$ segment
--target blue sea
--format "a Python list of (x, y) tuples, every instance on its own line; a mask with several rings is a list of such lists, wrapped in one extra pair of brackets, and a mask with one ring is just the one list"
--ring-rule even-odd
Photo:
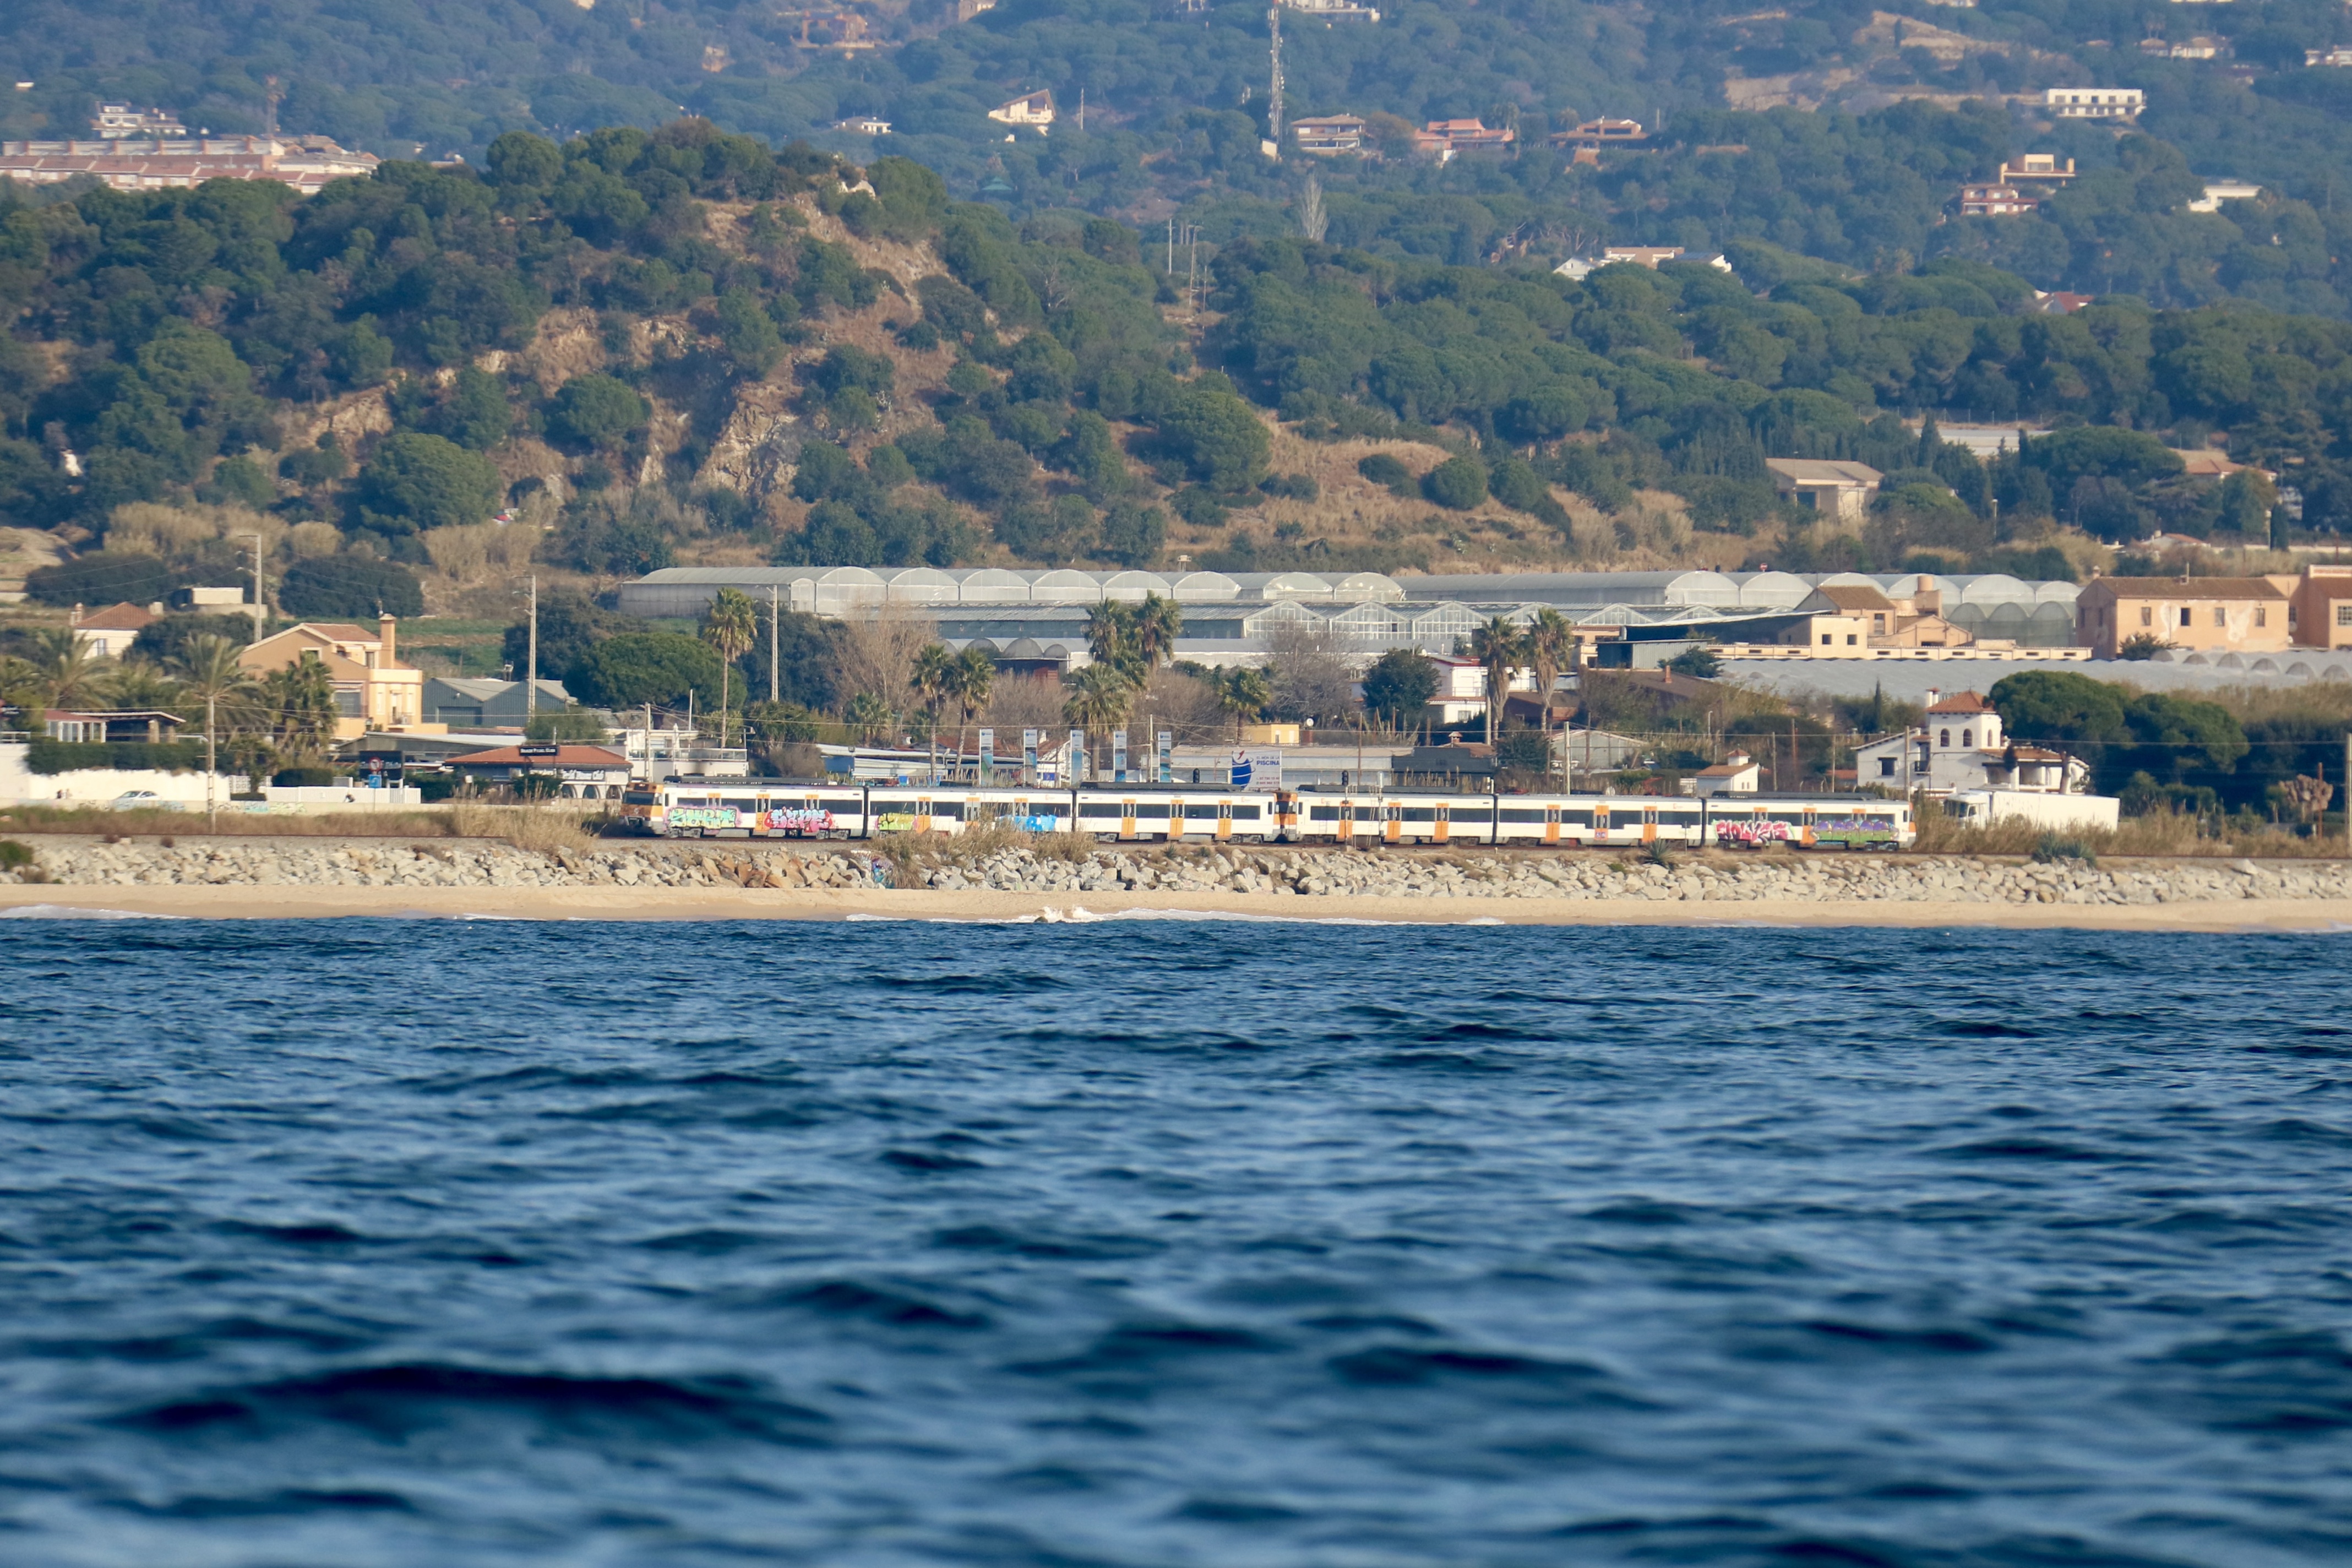
[(1700, 929), (1596, 930), (1170, 921), (1070, 925), (99, 921), (0, 921), (0, 1561), (11, 1564), (1008, 1564), (1117, 1568), (1447, 1564), (2274, 1565), (2352, 1562), (2352, 1037), (2342, 936)]

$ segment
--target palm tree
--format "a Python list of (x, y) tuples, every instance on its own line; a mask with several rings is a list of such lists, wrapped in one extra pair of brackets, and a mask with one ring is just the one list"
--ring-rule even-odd
[(757, 634), (758, 610), (748, 595), (734, 588), (719, 587), (708, 611), (701, 638), (718, 653), (721, 661), (722, 689), (719, 742), (722, 748), (727, 744), (727, 721), (732, 665), (752, 647)]
[(232, 704), (232, 723), (243, 718), (257, 690), (253, 679), (238, 660), (244, 648), (231, 638), (209, 635), (193, 637), (168, 665), (178, 676), (181, 700), (191, 706), (198, 700), (205, 705), (208, 811), (217, 771), (220, 710), (224, 700)]
[(1527, 659), (1526, 637), (1522, 629), (1501, 616), (1490, 617), (1472, 633), (1468, 652), (1479, 662), (1486, 677), (1487, 719), (1486, 739), (1490, 745), (1498, 742), (1511, 676)]
[(1149, 593), (1135, 610), (1133, 624), (1134, 643), (1147, 679), (1151, 671), (1173, 659), (1176, 642), (1182, 626), (1182, 612), (1177, 601)]
[(1527, 659), (1534, 673), (1539, 705), (1539, 731), (1549, 746), (1549, 721), (1552, 686), (1572, 652), (1574, 637), (1571, 625), (1556, 610), (1547, 607), (1537, 612), (1525, 634)]
[(276, 766), (304, 763), (322, 753), (334, 732), (337, 716), (333, 681), (322, 660), (307, 656), (262, 678), (261, 699), (268, 714), (268, 747)]
[(1108, 731), (1122, 725), (1132, 709), (1137, 689), (1122, 671), (1108, 664), (1091, 664), (1080, 669), (1068, 681), (1074, 694), (1065, 702), (1064, 718), (1072, 726), (1091, 731)]
[(1134, 657), (1135, 611), (1125, 603), (1105, 600), (1088, 612), (1085, 626), (1090, 655), (1097, 665), (1123, 667)]
[(1236, 744), (1241, 743), (1243, 726), (1246, 720), (1259, 716), (1272, 700), (1272, 689), (1264, 672), (1254, 668), (1235, 668), (1223, 673), (1215, 682), (1218, 707), (1234, 717)]
[(936, 734), (940, 705), (950, 694), (950, 677), (958, 657), (940, 642), (927, 645), (919, 654), (909, 681), (910, 690), (930, 716), (929, 735), (931, 773), (936, 780), (938, 770)]
[(964, 737), (975, 714), (986, 707), (992, 697), (995, 665), (985, 650), (975, 645), (967, 645), (946, 672), (946, 692), (958, 705), (960, 719), (958, 757), (964, 755)]
[(98, 697), (107, 668), (104, 659), (92, 651), (93, 645), (76, 637), (71, 628), (42, 628), (31, 633), (32, 654), (29, 660), (45, 705), (55, 708), (66, 708)]
[(891, 726), (895, 715), (890, 704), (876, 692), (862, 692), (854, 697), (844, 710), (844, 721), (856, 731), (866, 745), (877, 744)]

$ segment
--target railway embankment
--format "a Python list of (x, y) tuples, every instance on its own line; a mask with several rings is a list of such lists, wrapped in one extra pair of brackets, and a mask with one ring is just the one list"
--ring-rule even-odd
[(6, 877), (59, 887), (586, 889), (880, 889), (1041, 895), (1244, 893), (1314, 900), (1334, 913), (1351, 898), (1753, 904), (2150, 905), (2352, 900), (2352, 863), (2326, 860), (2029, 860), (1958, 856), (1792, 854), (1609, 857), (1599, 853), (1404, 852), (1247, 847), (1102, 847), (1088, 853), (1009, 847), (961, 860), (852, 847), (646, 843), (534, 850), (486, 840), (198, 839), (117, 841), (37, 837), (33, 861)]

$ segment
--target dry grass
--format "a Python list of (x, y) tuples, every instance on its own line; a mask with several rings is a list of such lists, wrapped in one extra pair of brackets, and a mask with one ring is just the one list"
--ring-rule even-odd
[(607, 814), (559, 804), (526, 805), (499, 805), (460, 801), (448, 808), (452, 837), (501, 839), (520, 849), (544, 852), (583, 847), (596, 835)]
[(2346, 841), (2340, 837), (2305, 837), (2284, 831), (2239, 832), (2232, 826), (2225, 838), (2200, 837), (2198, 819), (2189, 816), (2155, 815), (2124, 819), (2116, 830), (2060, 830), (2018, 819), (1978, 826), (1932, 810), (1920, 813), (1915, 853), (1983, 856), (2025, 856), (2060, 839), (2077, 844), (2095, 856), (2137, 858), (2347, 859)]
[(0, 812), (0, 829), (16, 832), (121, 837), (175, 836), (181, 837), (443, 837), (454, 836), (447, 814), (431, 810), (310, 815), (267, 815), (223, 809), (216, 829), (208, 826), (207, 816), (200, 805), (185, 812), (157, 810), (111, 810), (101, 807), (65, 808), (42, 805), (20, 805)]

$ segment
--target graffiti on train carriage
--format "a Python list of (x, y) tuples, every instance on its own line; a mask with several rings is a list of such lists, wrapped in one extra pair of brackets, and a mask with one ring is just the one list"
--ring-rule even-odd
[(1786, 843), (1790, 837), (1790, 826), (1786, 823), (1766, 819), (1740, 819), (1715, 824), (1718, 846), (1728, 848), (1762, 848), (1772, 843)]
[(678, 806), (672, 806), (666, 816), (671, 828), (686, 827), (699, 828), (732, 828), (739, 826), (739, 814), (734, 807)]
[(764, 825), (768, 829), (783, 832), (787, 837), (818, 837), (834, 831), (835, 826), (833, 814), (828, 810), (803, 807), (782, 807), (770, 810), (765, 816)]
[(898, 833), (912, 832), (916, 819), (912, 813), (898, 812), (880, 813), (874, 820), (874, 831), (885, 833)]
[(1815, 823), (1815, 841), (1821, 844), (1842, 844), (1847, 847), (1894, 847), (1899, 842), (1894, 823), (1889, 818), (1854, 817), (1845, 819), (1822, 820)]

